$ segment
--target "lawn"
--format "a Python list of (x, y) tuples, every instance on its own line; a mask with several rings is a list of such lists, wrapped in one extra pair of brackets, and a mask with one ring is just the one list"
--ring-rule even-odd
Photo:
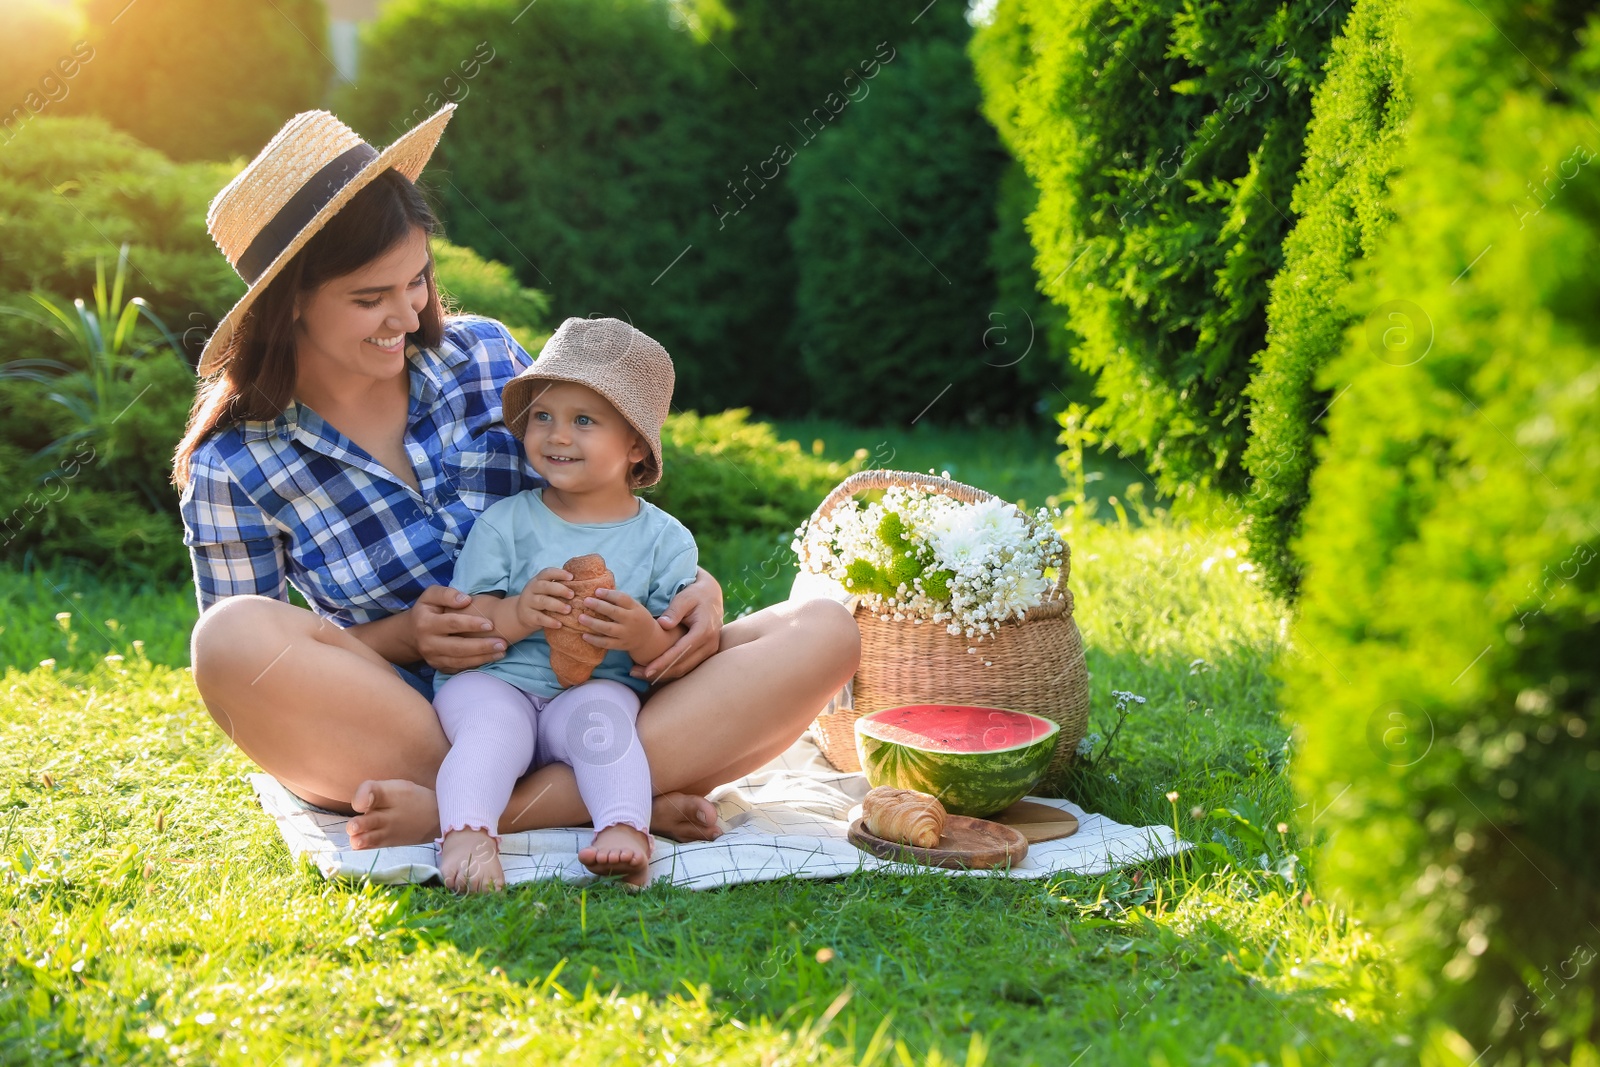
[[(185, 666), (191, 590), (133, 590), (67, 570), (0, 573), (0, 708), (5, 928), (0, 990), (0, 1063), (294, 1064), (350, 1061), (707, 1063), (1370, 1064), (1413, 1060), (1387, 1019), (1386, 957), (1362, 926), (1320, 897), (1315, 880), (1315, 813), (1295, 801), (1285, 773), (1293, 753), (1269, 676), (1277, 660), (1298, 654), (1281, 607), (1263, 595), (1231, 534), (1179, 525), (1158, 513), (1143, 524), (1075, 522), (1073, 586), (1089, 651), (1096, 755), (1051, 789), (1124, 822), (1169, 824), (1200, 847), (1186, 857), (1099, 877), (1063, 876), (1040, 882), (871, 874), (824, 882), (785, 881), (699, 893), (659, 885), (640, 895), (543, 883), (498, 896), (461, 899), (441, 888), (334, 885), (293, 864), (243, 778), (254, 766), (225, 740), (199, 705)], [(1011, 472), (1003, 434), (967, 455), (960, 473), (933, 434), (903, 447), (909, 470), (943, 463), (954, 475), (1026, 500), (1049, 484), (1051, 467)], [(869, 447), (872, 431), (839, 432), (823, 448)], [(1119, 719), (1113, 690), (1140, 694), (1108, 748)]]

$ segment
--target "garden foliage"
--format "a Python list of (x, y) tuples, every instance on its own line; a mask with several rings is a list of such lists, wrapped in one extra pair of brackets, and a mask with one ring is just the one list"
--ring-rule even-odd
[(994, 303), (994, 277), (984, 250), (995, 227), (995, 189), (1006, 160), (992, 130), (982, 119), (970, 61), (958, 41), (931, 38), (895, 49), (840, 123), (799, 152), (792, 166), (797, 213), (790, 229), (798, 275), (794, 340), (811, 384), (814, 413), (846, 417), (870, 414), (878, 420), (908, 423), (926, 413), (971, 418), (1024, 406), (1008, 345), (987, 349), (986, 315)]
[(1315, 375), (1338, 350), (1356, 314), (1343, 304), (1354, 266), (1372, 253), (1394, 218), (1387, 187), (1395, 173), (1411, 101), (1402, 36), (1405, 25), (1404, 6), (1391, 0), (1357, 0), (1329, 57), (1326, 73), (1313, 98), (1313, 120), (1306, 136), (1306, 156), (1291, 204), (1297, 222), (1284, 243), (1284, 263), (1272, 281), (1266, 345), (1247, 390), (1250, 406), (1250, 438), (1243, 461), (1250, 477), (1247, 502), (1251, 553), (1271, 589), (1290, 597), (1296, 592), (1301, 568), (1291, 549), (1309, 493), (1309, 480), (1325, 413), (1337, 394), (1314, 386)]
[(1012, 39), (975, 47), (991, 119), (1041, 192), (1028, 223), (1045, 292), (1068, 309), (1077, 336), (1076, 362), (1097, 375), (1095, 423), (1112, 446), (1145, 455), (1163, 489), (1241, 488), (1246, 427), (1244, 389), (1266, 333), (1266, 284), (1281, 263), (1290, 199), (1301, 158), (1312, 90), (1349, 4), (1155, 0), (1008, 0), (984, 32)]
[(1548, 2), (1413, 0), (1406, 65), (1418, 90), (1389, 204), (1396, 220), (1351, 299), (1361, 318), (1314, 382), (1320, 390), (1344, 390), (1325, 418), (1329, 430), (1305, 515), (1301, 655), (1288, 669), (1286, 703), (1301, 732), (1296, 762), (1301, 798), (1331, 832), (1320, 868), (1404, 959), (1407, 1005), (1439, 1016), (1502, 1064), (1593, 1061), (1600, 1032), (1593, 996), (1600, 959), (1600, 856), (1592, 836), (1600, 815), (1600, 664), (1593, 641), (1600, 618), (1600, 437), (1600, 325), (1592, 267), (1600, 258), (1600, 111), (1600, 22), (1579, 7)]
[[(911, 213), (944, 210), (951, 230), (984, 245), (993, 226), (973, 220), (992, 209), (995, 156), (980, 150), (970, 111), (952, 105), (966, 91), (952, 76), (939, 81), (942, 106), (895, 131), (871, 122), (869, 102), (901, 49), (921, 40), (964, 41), (970, 30), (958, 5), (926, 7), (911, 0), (883, 4), (704, 2), (670, 6), (646, 0), (547, 0), (533, 7), (513, 0), (398, 0), (366, 32), (362, 84), (338, 105), (370, 138), (381, 141), (449, 99), (464, 101), (434, 161), (446, 223), (457, 239), (508, 264), (524, 282), (550, 292), (555, 316), (607, 314), (627, 319), (663, 341), (678, 365), (677, 404), (704, 411), (745, 404), (767, 413), (806, 413), (813, 389), (830, 410), (847, 401), (853, 418), (882, 418), (875, 377), (840, 399), (836, 382), (858, 372), (859, 349), (840, 360), (836, 332), (855, 330), (869, 346), (885, 343), (884, 322), (896, 317), (901, 344), (926, 334), (925, 319), (968, 314), (959, 330), (979, 337), (991, 289), (985, 282), (936, 299), (884, 279), (875, 292), (902, 303), (838, 309), (803, 279), (838, 265), (803, 258), (833, 251), (818, 234), (805, 249), (791, 244), (798, 170), (822, 152), (860, 151), (880, 130), (937, 165), (940, 185), (919, 192)], [(902, 239), (859, 197), (848, 222), (859, 245), (869, 233), (890, 256)], [(873, 175), (849, 174), (895, 193), (909, 192), (913, 176), (876, 148)], [(820, 161), (818, 197), (850, 188)], [(862, 312), (859, 322), (818, 319), (835, 310)], [(946, 273), (967, 267), (929, 253)], [(949, 358), (938, 350), (917, 354), (930, 365)], [(929, 157), (942, 144), (957, 149), (949, 160)], [(821, 330), (809, 366), (801, 355)]]

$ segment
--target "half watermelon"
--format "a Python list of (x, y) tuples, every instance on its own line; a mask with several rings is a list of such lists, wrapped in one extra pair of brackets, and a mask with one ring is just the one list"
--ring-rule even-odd
[(855, 723), (857, 753), (870, 785), (914, 790), (936, 796), (950, 813), (982, 818), (999, 812), (1026, 795), (1040, 782), (1051, 760), (1060, 730), (1055, 722), (1027, 713), (982, 706), (922, 704), (885, 709), (861, 716)]

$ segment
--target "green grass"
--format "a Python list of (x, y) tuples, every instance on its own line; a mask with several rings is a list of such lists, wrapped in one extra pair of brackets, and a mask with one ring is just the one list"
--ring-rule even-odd
[(1126, 822), (1169, 824), (1200, 847), (1186, 857), (1098, 877), (1060, 876), (1046, 882), (865, 875), (825, 882), (785, 881), (699, 893), (659, 885), (640, 895), (541, 882), (497, 897), (459, 899), (443, 888), (336, 885), (294, 865), (242, 776), (255, 767), (226, 741), (197, 702), (182, 650), (194, 608), (188, 587), (154, 591), (99, 584), (84, 575), (0, 573), (0, 784), (0, 896), (7, 914), (0, 954), (0, 1063), (287, 1064), (349, 1061), (709, 1063), (1370, 1064), (1411, 1061), (1384, 1015), (1387, 963), (1365, 929), (1316, 893), (1312, 813), (1298, 810), (1285, 774), (1290, 751), (1267, 670), (1291, 649), (1279, 606), (1262, 595), (1229, 536), (1175, 525), (1158, 514), (1142, 525), (1076, 524), (1072, 583), (1089, 649), (1094, 733), (1113, 734), (1115, 689), (1141, 694), (1111, 748), (1054, 785), (1087, 807)]

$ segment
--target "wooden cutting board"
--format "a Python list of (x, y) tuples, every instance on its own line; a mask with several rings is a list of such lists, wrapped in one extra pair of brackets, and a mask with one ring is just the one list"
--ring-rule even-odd
[(1031, 843), (1053, 840), (1070, 836), (1079, 830), (1079, 822), (1075, 816), (1061, 809), (1027, 800), (1020, 800), (1000, 813), (990, 817), (992, 821), (1017, 829)]
[(878, 838), (865, 828), (863, 817), (856, 819), (849, 828), (848, 839), (857, 847), (877, 857), (889, 860), (958, 869), (982, 869), (1019, 864), (1027, 855), (1028, 841), (1020, 830), (991, 821), (956, 815), (948, 815), (938, 847), (924, 848)]

